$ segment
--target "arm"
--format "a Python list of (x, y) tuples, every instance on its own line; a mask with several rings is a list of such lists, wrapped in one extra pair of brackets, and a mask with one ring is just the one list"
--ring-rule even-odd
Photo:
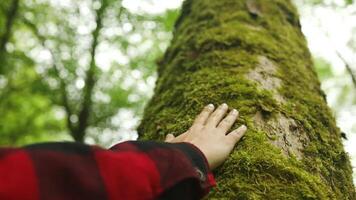
[[(222, 154), (208, 150), (206, 142), (211, 140), (198, 139), (201, 131), (207, 131), (203, 134), (213, 134), (213, 130), (192, 128), (180, 136), (176, 137), (169, 135), (166, 141), (170, 143), (147, 141), (131, 141), (120, 143), (107, 150), (98, 147), (75, 143), (48, 143), (32, 145), (21, 148), (0, 149), (0, 199), (72, 199), (128, 199), (132, 200), (147, 199), (199, 199), (208, 193), (211, 187), (215, 186), (215, 181), (210, 170), (222, 163), (221, 159), (216, 157)], [(207, 107), (198, 117), (195, 123), (202, 122), (203, 117), (212, 112)], [(240, 132), (233, 136), (236, 142), (244, 133)], [(215, 139), (215, 147), (220, 145)], [(230, 142), (230, 150), (235, 142)], [(221, 113), (225, 109), (216, 109)], [(214, 118), (218, 119), (220, 115), (216, 114)], [(224, 133), (226, 145), (228, 140)], [(214, 135), (206, 135), (210, 137), (214, 139)]]
[(159, 196), (172, 194), (178, 191), (170, 188), (179, 188), (184, 190), (185, 199), (196, 199), (206, 194), (215, 183), (203, 154), (190, 143), (179, 143), (173, 144), (149, 141), (145, 142), (137, 141), (128, 141), (115, 145), (109, 151), (96, 146), (90, 146), (78, 143), (63, 142), (59, 143), (45, 143), (28, 146), (23, 148), (0, 149), (0, 199), (34, 199), (89, 199), (102, 200), (106, 199), (119, 200), (141, 200), (155, 199)]

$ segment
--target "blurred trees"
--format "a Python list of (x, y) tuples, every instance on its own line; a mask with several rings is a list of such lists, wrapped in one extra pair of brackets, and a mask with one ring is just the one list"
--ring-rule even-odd
[(0, 59), (5, 59), (4, 57), (5, 51), (5, 47), (10, 38), (14, 21), (16, 17), (17, 11), (18, 13), (19, 0), (13, 0), (7, 2), (9, 3), (7, 12), (4, 13), (4, 20), (3, 18), (4, 27), (0, 40)]
[[(344, 16), (348, 18), (356, 18), (356, 4), (354, 4), (354, 0), (335, 1), (317, 0), (305, 0), (301, 2), (300, 1), (296, 1), (299, 5), (299, 7), (309, 7), (308, 9), (316, 11), (319, 9), (328, 9), (334, 12), (339, 14), (340, 16)], [(348, 58), (343, 54), (348, 54), (344, 51), (342, 51), (338, 45), (332, 44), (332, 51), (334, 51), (335, 56), (344, 64), (345, 70), (353, 84), (352, 88), (356, 89), (356, 74), (353, 68), (355, 64)], [(351, 36), (348, 37), (349, 33), (343, 33), (345, 34), (341, 37), (345, 37), (347, 44), (345, 45), (346, 51), (350, 51), (352, 55), (356, 55), (356, 24), (355, 22), (351, 28)], [(321, 31), (324, 35), (329, 41), (331, 43), (333, 43), (331, 36), (333, 30), (327, 28), (323, 23), (324, 19), (320, 18), (318, 24)], [(317, 65), (324, 62), (319, 60), (323, 58), (318, 58)], [(332, 76), (332, 74), (329, 75)]]
[(20, 49), (15, 49), (13, 46), (14, 40), (13, 36), (15, 32), (24, 27), (20, 25), (20, 1), (15, 0), (3, 1), (0, 4), (0, 24), (1, 28), (0, 35), (0, 108), (0, 143), (5, 144), (12, 144), (20, 141), (25, 141), (29, 139), (29, 134), (32, 137), (40, 138), (46, 134), (50, 135), (54, 131), (58, 130), (59, 124), (54, 122), (53, 116), (50, 112), (51, 107), (51, 103), (46, 96), (41, 90), (41, 78), (34, 69), (35, 64), (33, 60)]
[[(355, 134), (356, 130), (356, 121), (353, 119), (356, 114), (356, 35), (356, 1), (347, 1), (325, 0), (319, 1), (305, 0), (299, 1), (295, 1), (300, 9), (302, 21), (302, 27), (306, 35), (311, 35), (308, 39), (309, 45), (314, 55), (316, 69), (322, 82), (322, 87), (328, 98), (328, 103), (333, 109), (339, 125), (346, 134), (349, 140), (345, 140), (346, 148), (351, 150), (352, 145), (356, 140)], [(352, 149), (351, 155), (356, 158), (356, 151)], [(356, 161), (354, 165), (356, 168)]]
[[(31, 0), (27, 1), (11, 0), (0, 2), (0, 67), (0, 144), (20, 144), (29, 142), (62, 138), (66, 139), (68, 134), (77, 141), (82, 142), (88, 134), (91, 142), (106, 144), (121, 138), (116, 131), (122, 126), (122, 122), (118, 117), (122, 108), (128, 108), (138, 115), (142, 108), (152, 86), (155, 74), (155, 59), (163, 52), (165, 43), (169, 40), (170, 36), (168, 32), (171, 28), (177, 11), (169, 11), (162, 15), (152, 15), (145, 13), (132, 13), (123, 6), (123, 2), (114, 0), (91, 0), (61, 1)], [(135, 135), (125, 137), (134, 138)]]

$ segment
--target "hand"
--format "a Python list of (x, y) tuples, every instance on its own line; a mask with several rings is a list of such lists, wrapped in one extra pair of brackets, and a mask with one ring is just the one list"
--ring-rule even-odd
[(224, 117), (229, 107), (225, 103), (221, 105), (214, 111), (214, 105), (212, 104), (207, 105), (203, 110), (196, 118), (193, 124), (189, 129), (189, 130), (180, 135), (176, 137), (172, 134), (168, 134), (165, 141), (171, 143), (184, 142), (188, 142), (194, 145), (200, 149), (203, 153), (207, 159), (211, 170), (212, 170), (219, 166), (226, 160), (233, 149), (235, 145), (241, 138), (245, 133), (247, 129), (245, 125), (243, 125), (227, 134), (226, 134), (232, 126), (236, 120), (238, 116), (238, 111), (234, 108), (224, 119)]

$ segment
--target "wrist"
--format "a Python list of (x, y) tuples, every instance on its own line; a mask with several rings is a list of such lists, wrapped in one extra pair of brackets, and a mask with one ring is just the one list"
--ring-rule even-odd
[(198, 152), (199, 155), (203, 158), (205, 166), (206, 166), (209, 172), (210, 172), (214, 169), (213, 168), (207, 156), (206, 152), (203, 151), (203, 150), (193, 143), (189, 142), (183, 142), (181, 143), (185, 143), (189, 145)]

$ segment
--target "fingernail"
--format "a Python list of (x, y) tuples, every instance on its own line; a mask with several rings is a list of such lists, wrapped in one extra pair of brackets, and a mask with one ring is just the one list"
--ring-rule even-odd
[(246, 131), (247, 129), (248, 128), (244, 125), (242, 125), (241, 128), (242, 131)]
[(208, 104), (208, 108), (211, 109), (215, 108), (214, 107), (214, 105), (212, 104)]
[(223, 103), (222, 106), (223, 108), (227, 108), (229, 106), (225, 103)]
[(233, 109), (232, 112), (232, 114), (237, 114), (239, 112), (235, 109)]

